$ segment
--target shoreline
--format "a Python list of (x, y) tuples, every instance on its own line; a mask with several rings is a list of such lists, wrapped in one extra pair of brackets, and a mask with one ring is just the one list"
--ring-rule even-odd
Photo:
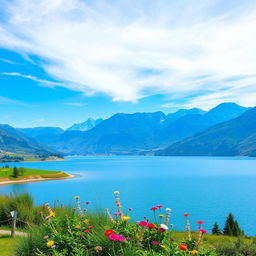
[(73, 178), (76, 176), (74, 175), (73, 175), (66, 173), (69, 176), (64, 177), (54, 178), (45, 178), (39, 177), (28, 179), (30, 178), (15, 180), (7, 180), (1, 181), (0, 179), (0, 186), (4, 185), (17, 184), (37, 182), (53, 180), (60, 180)]

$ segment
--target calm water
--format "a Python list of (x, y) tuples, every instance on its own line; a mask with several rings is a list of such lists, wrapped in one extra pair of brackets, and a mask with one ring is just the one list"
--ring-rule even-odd
[(216, 220), (222, 227), (228, 213), (232, 211), (247, 235), (256, 235), (256, 158), (219, 158), (197, 157), (156, 157), (134, 156), (116, 156), (110, 157), (96, 156), (94, 157), (69, 157), (66, 161), (52, 162), (15, 163), (10, 165), (22, 166), (30, 168), (65, 171), (77, 175), (74, 179), (0, 186), (0, 193), (19, 192), (28, 191), (34, 196), (38, 204), (59, 200), (63, 203), (73, 202), (73, 197), (79, 195), (83, 201), (92, 201), (90, 207), (110, 208), (114, 212), (114, 198), (113, 191), (119, 190), (122, 204), (124, 209), (133, 208), (132, 215), (134, 221), (143, 219), (143, 216), (153, 217), (148, 208), (157, 204), (162, 204), (173, 209), (171, 222), (176, 230), (182, 230), (184, 226), (183, 212), (190, 212), (192, 227), (196, 229), (195, 220), (205, 220), (205, 228), (209, 231)]

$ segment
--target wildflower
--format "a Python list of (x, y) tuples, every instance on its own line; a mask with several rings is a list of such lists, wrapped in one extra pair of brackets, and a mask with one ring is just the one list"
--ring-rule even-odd
[(188, 217), (190, 215), (187, 213), (182, 214), (186, 217)]
[(92, 225), (88, 227), (91, 229), (93, 229), (95, 227)]
[(154, 211), (158, 209), (157, 207), (152, 207), (149, 209)]
[(76, 211), (76, 208), (72, 208), (73, 211)]
[(55, 217), (56, 215), (56, 213), (54, 212), (52, 212), (48, 215), (51, 217)]
[(88, 232), (89, 234), (89, 230), (87, 229), (83, 231), (83, 232), (87, 234)]
[(105, 236), (108, 236), (115, 233), (115, 231), (110, 229), (105, 231)]
[(119, 242), (124, 242), (125, 240), (124, 236), (120, 235), (117, 235), (117, 240), (121, 241)]
[(161, 218), (163, 218), (165, 216), (162, 214), (157, 215)]
[(197, 221), (197, 224), (204, 224), (204, 221)]
[(107, 215), (110, 221), (113, 222), (114, 222), (114, 220), (111, 215), (108, 208), (106, 208)]
[(124, 216), (123, 215), (122, 220), (127, 221), (131, 218), (128, 216)]
[(148, 226), (148, 222), (144, 221), (140, 221), (139, 224), (140, 226), (144, 227)]
[(56, 243), (52, 240), (51, 240), (46, 243), (47, 247), (51, 247)]
[(176, 241), (176, 239), (172, 238), (168, 239), (171, 241)]
[(158, 231), (162, 233), (166, 231), (164, 228), (158, 228)]
[(155, 207), (160, 208), (164, 207), (162, 206), (164, 205), (158, 205)]
[(148, 228), (153, 229), (155, 228), (155, 225), (152, 223), (148, 223), (147, 227), (148, 225)]
[(170, 208), (166, 208), (166, 211), (171, 211), (171, 209)]
[(114, 191), (114, 194), (117, 195), (119, 194), (119, 191)]
[(127, 237), (126, 240), (129, 241), (133, 239), (131, 237)]
[(203, 229), (199, 229), (198, 231), (202, 233), (207, 233), (207, 231)]
[(75, 196), (74, 199), (78, 200), (80, 197), (79, 196)]
[(83, 222), (83, 223), (88, 224), (89, 222), (86, 218)]
[(189, 253), (192, 255), (194, 255), (198, 254), (198, 251), (197, 250), (193, 250)]
[(118, 240), (117, 239), (117, 235), (113, 233), (109, 234), (111, 235), (108, 235), (109, 240), (114, 241)]
[(179, 246), (180, 250), (184, 251), (188, 250), (187, 244), (180, 244)]
[(42, 238), (44, 239), (48, 239), (49, 237), (50, 236), (46, 235)]
[(100, 252), (104, 249), (100, 246), (97, 246), (94, 248), (96, 252)]
[(160, 227), (166, 230), (168, 230), (168, 226), (164, 224), (160, 224)]
[(166, 247), (166, 245), (161, 245), (159, 246), (165, 249)]
[(114, 213), (112, 214), (116, 216), (120, 214), (118, 212), (114, 212)]
[(152, 245), (158, 245), (160, 243), (156, 241), (152, 241)]
[(80, 229), (80, 225), (76, 225), (75, 228), (76, 229)]
[(85, 202), (87, 206), (88, 205), (91, 203), (88, 201)]

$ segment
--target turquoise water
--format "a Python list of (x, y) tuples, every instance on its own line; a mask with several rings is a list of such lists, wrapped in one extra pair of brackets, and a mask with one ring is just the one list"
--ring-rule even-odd
[(184, 220), (183, 213), (188, 212), (191, 216), (192, 227), (196, 228), (195, 221), (200, 220), (206, 221), (205, 228), (210, 231), (215, 220), (222, 226), (228, 213), (232, 212), (247, 235), (256, 235), (256, 158), (248, 158), (174, 157), (121, 156), (94, 156), (92, 157), (68, 157), (66, 161), (48, 162), (15, 163), (10, 165), (22, 166), (30, 168), (65, 171), (76, 176), (72, 179), (0, 186), (0, 193), (8, 193), (14, 191), (20, 192), (27, 191), (31, 193), (39, 204), (58, 200), (62, 203), (73, 203), (73, 197), (77, 195), (81, 197), (82, 202), (91, 201), (90, 208), (109, 208), (114, 213), (114, 198), (113, 191), (119, 190), (124, 211), (129, 208), (133, 208), (132, 215), (132, 221), (142, 220), (144, 216), (153, 217), (149, 208), (160, 203), (172, 209), (172, 217), (171, 222), (176, 230), (184, 230)]

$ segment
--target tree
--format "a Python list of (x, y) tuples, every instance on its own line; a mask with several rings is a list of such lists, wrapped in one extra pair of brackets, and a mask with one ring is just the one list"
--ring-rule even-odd
[(244, 233), (240, 228), (238, 223), (234, 218), (233, 214), (229, 213), (229, 214), (226, 220), (225, 225), (223, 232), (224, 235), (235, 236), (240, 236), (244, 234)]
[(13, 170), (12, 175), (15, 179), (16, 178), (19, 176), (19, 171), (17, 167), (14, 167)]
[(18, 170), (20, 175), (23, 176), (26, 170), (24, 167), (20, 167)]
[(212, 234), (219, 235), (223, 234), (222, 233), (220, 229), (218, 224), (216, 223), (218, 222), (215, 222), (213, 227), (212, 230)]

